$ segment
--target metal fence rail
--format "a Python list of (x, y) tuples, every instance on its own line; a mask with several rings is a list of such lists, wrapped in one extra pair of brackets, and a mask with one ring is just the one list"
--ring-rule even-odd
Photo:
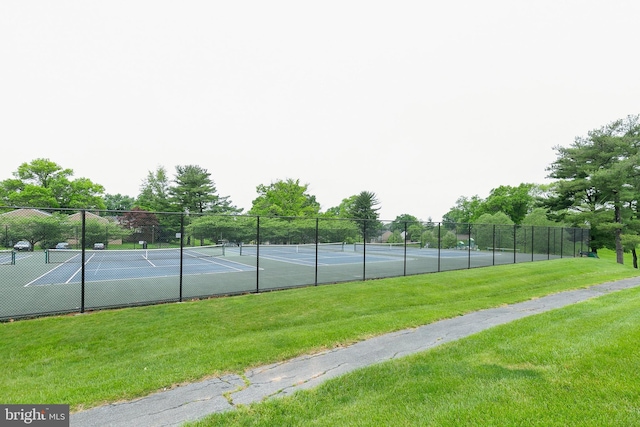
[(589, 248), (589, 230), (581, 228), (543, 227), (504, 225), (374, 221), (328, 218), (295, 218), (149, 212), (141, 211), (103, 211), (0, 208), (0, 320), (195, 299), (315, 285), (537, 261), (576, 256)]

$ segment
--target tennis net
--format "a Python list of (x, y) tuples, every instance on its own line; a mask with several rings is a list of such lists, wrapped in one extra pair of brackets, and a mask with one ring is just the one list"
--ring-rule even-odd
[(0, 265), (14, 265), (15, 263), (15, 251), (11, 250), (0, 250)]
[[(260, 253), (281, 254), (315, 253), (316, 249), (320, 252), (343, 252), (345, 245), (342, 241), (335, 243), (328, 243), (292, 244), (286, 244), (282, 245), (276, 244), (265, 244), (259, 245)], [(248, 244), (240, 246), (240, 255), (257, 255), (258, 249), (258, 245)]]
[(415, 242), (407, 243), (369, 243), (365, 244), (361, 242), (354, 243), (354, 252), (363, 252), (366, 245), (366, 251), (394, 252), (404, 252), (406, 246), (407, 249), (420, 249), (420, 243), (413, 243)]
[[(85, 261), (97, 262), (149, 261), (167, 259), (180, 259), (181, 248), (166, 248), (164, 249), (142, 249), (108, 250), (85, 250)], [(209, 245), (211, 246), (186, 247), (182, 249), (184, 259), (195, 258), (204, 258), (225, 256), (225, 249), (224, 245)], [(66, 249), (50, 249), (46, 251), (46, 263), (55, 263), (80, 262), (82, 250)]]

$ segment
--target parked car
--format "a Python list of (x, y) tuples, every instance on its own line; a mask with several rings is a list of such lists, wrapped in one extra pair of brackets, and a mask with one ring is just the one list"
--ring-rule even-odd
[(30, 242), (26, 241), (18, 241), (14, 246), (14, 250), (19, 251), (31, 251), (32, 249)]
[(95, 243), (93, 248), (95, 249), (93, 250), (101, 250), (105, 249), (105, 244), (103, 243)]
[(56, 244), (55, 249), (70, 249), (70, 247), (69, 243), (65, 242), (61, 242)]

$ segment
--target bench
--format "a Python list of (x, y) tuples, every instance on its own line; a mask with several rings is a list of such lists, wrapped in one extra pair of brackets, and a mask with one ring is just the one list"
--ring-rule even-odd
[(580, 251), (579, 254), (582, 257), (588, 257), (599, 258), (596, 252)]

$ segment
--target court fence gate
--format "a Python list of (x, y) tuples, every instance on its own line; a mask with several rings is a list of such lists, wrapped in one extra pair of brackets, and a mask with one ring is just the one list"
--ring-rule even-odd
[(486, 224), (465, 224), (441, 222), (360, 220), (339, 218), (266, 217), (262, 216), (200, 214), (171, 212), (70, 210), (62, 209), (0, 208), (0, 321), (38, 316), (181, 301), (352, 281), (411, 275), (573, 257), (589, 252), (590, 232), (588, 228)]

